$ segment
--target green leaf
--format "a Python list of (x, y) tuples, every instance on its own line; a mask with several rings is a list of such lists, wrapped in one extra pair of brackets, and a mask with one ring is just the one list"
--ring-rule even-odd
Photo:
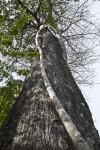
[(3, 20), (4, 18), (4, 16), (2, 15), (0, 15), (0, 20)]
[(0, 128), (1, 126), (3, 121), (7, 115), (9, 111), (14, 103), (20, 92), (23, 84), (23, 81), (19, 80), (14, 80), (12, 76), (11, 78), (8, 79), (7, 84), (6, 86), (1, 86), (0, 89)]
[(26, 76), (30, 73), (30, 69), (21, 69), (17, 71), (17, 74), (20, 75)]
[(49, 24), (53, 26), (51, 27), (57, 28), (56, 19), (55, 21), (54, 17), (49, 18), (47, 19), (46, 24)]
[(10, 46), (12, 46), (13, 40), (12, 38), (6, 37), (3, 39), (2, 38), (1, 44), (2, 44), (8, 48)]

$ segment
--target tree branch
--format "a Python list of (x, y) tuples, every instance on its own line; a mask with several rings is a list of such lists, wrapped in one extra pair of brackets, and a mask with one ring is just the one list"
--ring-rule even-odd
[(41, 1), (36, 11), (34, 12), (33, 12), (26, 7), (22, 2), (21, 0), (17, 0), (21, 6), (25, 9), (26, 9), (27, 12), (34, 17), (38, 25), (38, 29), (39, 27), (41, 24), (40, 25), (40, 20), (37, 16), (38, 10), (39, 12), (41, 5)]

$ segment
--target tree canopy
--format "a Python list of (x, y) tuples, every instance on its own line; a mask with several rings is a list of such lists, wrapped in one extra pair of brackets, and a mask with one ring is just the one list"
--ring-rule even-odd
[[(67, 49), (68, 63), (72, 72), (78, 83), (82, 84), (88, 81), (88, 77), (92, 73), (88, 74), (88, 65), (94, 62), (97, 57), (95, 57), (94, 45), (94, 41), (95, 37), (99, 38), (99, 32), (97, 27), (95, 27), (93, 23), (89, 17), (88, 7), (88, 1), (86, 0), (81, 3), (79, 0), (69, 1), (71, 0), (62, 0), (64, 1), (58, 0), (1, 0), (0, 3), (1, 8), (0, 11), (0, 82), (5, 84), (0, 86), (0, 127), (2, 122), (12, 106), (20, 92), (23, 84), (23, 81), (30, 71), (31, 61), (34, 57), (40, 57), (36, 47), (35, 42), (35, 36), (41, 24), (49, 24), (56, 28), (63, 39)], [(83, 76), (85, 70), (85, 74), (83, 78)]]

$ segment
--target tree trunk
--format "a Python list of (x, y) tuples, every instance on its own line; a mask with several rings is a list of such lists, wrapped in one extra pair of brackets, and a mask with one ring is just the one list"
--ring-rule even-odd
[[(3, 150), (77, 150), (73, 143), (71, 138), (65, 128), (57, 112), (56, 111), (55, 106), (47, 91), (45, 87), (43, 78), (41, 74), (40, 63), (39, 58), (34, 58), (32, 63), (31, 72), (29, 76), (26, 79), (24, 83), (23, 88), (19, 96), (4, 122), (0, 132), (0, 149)], [(74, 123), (84, 139), (90, 146), (94, 150), (99, 150), (99, 138), (98, 133), (94, 126), (94, 125), (89, 108), (80, 90), (76, 84), (74, 80), (67, 64), (63, 58), (63, 51), (57, 39), (47, 28), (42, 35), (40, 39), (43, 56), (45, 72), (52, 87), (57, 96), (66, 112), (68, 113)]]

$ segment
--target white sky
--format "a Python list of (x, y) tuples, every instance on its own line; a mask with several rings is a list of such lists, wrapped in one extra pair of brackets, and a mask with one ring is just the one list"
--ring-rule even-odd
[[(92, 88), (86, 87), (82, 87), (82, 91), (84, 96), (85, 96), (87, 102), (90, 108), (94, 121), (96, 127), (99, 132), (100, 135), (100, 84), (95, 84)], [(100, 23), (100, 1), (96, 1), (90, 8), (90, 12), (93, 14), (95, 14), (95, 15), (94, 19), (98, 20)], [(97, 70), (96, 71), (95, 82), (98, 83), (100, 83), (100, 60), (97, 65), (96, 63), (93, 67)]]

